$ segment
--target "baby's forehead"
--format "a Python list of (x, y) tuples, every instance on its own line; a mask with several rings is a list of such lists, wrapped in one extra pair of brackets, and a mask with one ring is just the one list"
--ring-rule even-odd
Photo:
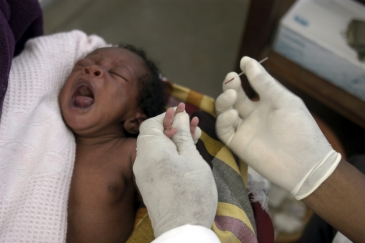
[(106, 55), (110, 54), (111, 51), (115, 51), (119, 49), (120, 48), (114, 47), (101, 47), (103, 48), (99, 48), (94, 50), (86, 55), (87, 57), (91, 56), (100, 55)]
[(140, 56), (133, 52), (124, 48), (120, 47), (103, 47), (105, 48), (100, 48), (93, 51), (86, 55), (86, 57), (93, 58), (102, 58), (121, 59), (121, 60), (125, 59), (138, 61), (144, 63), (144, 60)]
[(100, 48), (95, 50), (90, 53), (84, 58), (89, 59), (90, 59), (95, 62), (102, 62), (103, 60), (107, 60), (110, 62), (124, 66), (125, 65), (130, 65), (134, 66), (140, 70), (141, 71), (143, 70), (148, 72), (148, 67), (146, 62), (141, 56), (134, 52), (130, 50), (120, 47), (107, 47), (103, 48)]

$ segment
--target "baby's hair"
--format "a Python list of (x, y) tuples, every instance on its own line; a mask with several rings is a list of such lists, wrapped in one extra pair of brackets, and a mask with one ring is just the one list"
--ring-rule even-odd
[(162, 113), (165, 112), (164, 92), (163, 85), (162, 81), (160, 77), (160, 71), (156, 64), (151, 60), (149, 59), (144, 51), (130, 44), (121, 44), (117, 47), (123, 48), (132, 52), (136, 54), (141, 57), (144, 61), (148, 69), (149, 73), (139, 78), (139, 91), (138, 100), (139, 106), (143, 112), (148, 118), (153, 117)]

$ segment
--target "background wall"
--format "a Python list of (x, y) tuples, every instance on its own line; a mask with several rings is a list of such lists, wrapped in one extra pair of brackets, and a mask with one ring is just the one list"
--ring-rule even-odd
[(221, 84), (226, 74), (233, 70), (237, 56), (240, 39), (242, 34), (249, 1), (245, 0), (105, 0), (101, 1), (93, 0), (42, 0), (44, 12), (45, 33), (48, 34), (75, 29), (80, 29), (89, 34), (96, 34), (101, 36), (107, 41), (113, 43), (130, 43), (145, 50), (150, 57), (159, 64), (163, 74), (174, 82), (216, 98), (221, 93)]

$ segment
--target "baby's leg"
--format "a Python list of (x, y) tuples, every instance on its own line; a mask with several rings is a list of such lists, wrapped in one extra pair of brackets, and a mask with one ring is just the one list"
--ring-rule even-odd
[[(175, 111), (174, 110), (173, 108), (168, 108), (168, 110), (166, 112), (163, 123), (164, 127), (164, 134), (168, 137), (170, 138), (177, 133), (177, 129), (171, 127), (172, 123), (173, 123), (174, 117), (177, 113), (184, 112), (185, 110), (185, 104), (180, 102)], [(194, 135), (199, 122), (199, 118), (195, 117), (191, 120), (190, 125), (190, 132), (193, 138), (194, 138)]]

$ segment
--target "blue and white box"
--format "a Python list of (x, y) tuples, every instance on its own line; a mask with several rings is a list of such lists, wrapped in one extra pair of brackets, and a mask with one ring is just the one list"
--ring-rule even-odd
[(275, 40), (273, 48), (277, 52), (294, 62), (361, 99), (365, 101), (365, 63), (358, 58), (358, 53), (348, 44), (346, 35), (350, 22), (355, 19), (356, 20), (365, 21), (365, 6), (353, 0), (298, 0), (281, 20)]

